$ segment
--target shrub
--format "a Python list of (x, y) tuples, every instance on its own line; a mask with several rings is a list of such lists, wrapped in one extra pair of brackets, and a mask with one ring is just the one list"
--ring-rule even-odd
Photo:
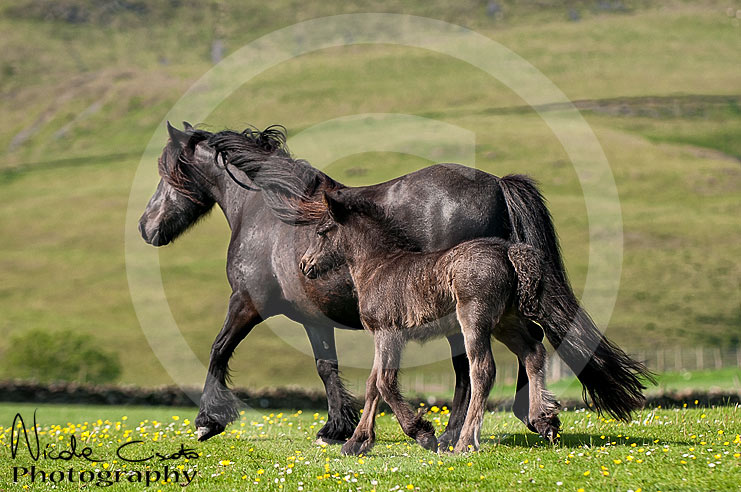
[(41, 382), (66, 381), (97, 383), (111, 382), (117, 379), (121, 371), (121, 367), (117, 354), (99, 348), (97, 342), (89, 335), (68, 330), (50, 332), (39, 329), (34, 329), (11, 336), (3, 361), (5, 375), (12, 378), (31, 379)]

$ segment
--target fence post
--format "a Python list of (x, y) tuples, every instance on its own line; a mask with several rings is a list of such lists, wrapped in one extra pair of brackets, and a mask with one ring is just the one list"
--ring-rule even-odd
[(561, 362), (559, 357), (554, 354), (551, 358), (551, 381), (558, 381), (562, 378), (561, 367)]
[(703, 370), (704, 368), (703, 347), (701, 346), (697, 346), (695, 350), (696, 364), (696, 369), (699, 370)]
[(714, 349), (715, 369), (721, 369), (722, 367), (722, 361), (721, 352), (719, 347), (715, 347)]

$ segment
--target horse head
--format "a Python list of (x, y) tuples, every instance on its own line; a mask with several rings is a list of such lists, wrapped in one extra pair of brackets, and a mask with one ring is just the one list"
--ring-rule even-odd
[(175, 128), (168, 122), (167, 127), (170, 138), (157, 162), (161, 178), (155, 192), (149, 201), (139, 221), (139, 231), (146, 242), (155, 246), (162, 246), (171, 242), (194, 224), (212, 208), (215, 202), (208, 190), (208, 177), (202, 164), (209, 160), (213, 160), (213, 151), (207, 156), (199, 156), (199, 144), (209, 138), (210, 133), (200, 130), (196, 130), (190, 125), (184, 122), (185, 132)]

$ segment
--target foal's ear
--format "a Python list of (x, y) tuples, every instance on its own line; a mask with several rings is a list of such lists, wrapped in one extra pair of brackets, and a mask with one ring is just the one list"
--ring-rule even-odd
[(190, 137), (187, 133), (180, 130), (172, 126), (168, 120), (167, 127), (168, 133), (172, 142), (176, 144), (182, 148), (186, 147), (189, 143)]
[(349, 210), (345, 203), (344, 203), (342, 195), (323, 192), (323, 201), (329, 213), (332, 220), (340, 224), (345, 222), (349, 215)]

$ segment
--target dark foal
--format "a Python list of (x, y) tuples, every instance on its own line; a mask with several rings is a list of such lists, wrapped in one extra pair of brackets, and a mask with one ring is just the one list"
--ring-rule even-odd
[[(383, 397), (393, 410), (404, 432), (426, 449), (437, 450), (433, 426), (402, 400), (397, 378), (402, 349), (408, 340), (424, 340), (441, 336), (451, 336), (458, 327), (438, 322), (454, 312), (460, 327), (470, 365), (471, 393), (467, 414), (454, 447), (455, 453), (479, 449), (479, 436), (487, 400), (495, 375), (490, 339), (492, 335), (506, 345), (524, 363), (530, 383), (528, 421), (545, 440), (554, 441), (559, 431), (558, 404), (545, 387), (546, 350), (542, 343), (531, 336), (527, 327), (528, 319), (542, 325), (549, 339), (588, 355), (590, 348), (583, 342), (593, 335), (584, 332), (597, 329), (592, 324), (572, 326), (581, 336), (565, 337), (571, 316), (555, 298), (567, 289), (560, 280), (544, 271), (542, 255), (530, 246), (492, 238), (469, 240), (443, 251), (425, 252), (376, 204), (338, 190), (324, 193), (324, 208), (319, 210), (315, 202), (305, 205), (305, 213), (316, 224), (316, 236), (301, 261), (300, 267), (305, 274), (315, 275), (327, 256), (341, 255), (346, 261), (357, 292), (361, 320), (365, 329), (373, 333), (375, 344), (374, 364), (367, 382), (364, 412), (353, 436), (342, 448), (344, 454), (366, 453), (374, 443), (374, 419), (379, 397)], [(600, 371), (603, 384), (617, 395), (599, 401), (611, 403), (604, 409), (618, 416), (642, 404), (641, 384), (636, 377), (646, 369), (613, 346), (597, 332), (600, 344), (592, 349), (600, 355), (608, 354), (620, 374), (610, 375), (597, 363), (587, 364), (581, 372)], [(622, 387), (610, 384), (613, 377), (633, 379), (637, 385)], [(577, 365), (581, 360), (567, 358), (567, 362)]]

